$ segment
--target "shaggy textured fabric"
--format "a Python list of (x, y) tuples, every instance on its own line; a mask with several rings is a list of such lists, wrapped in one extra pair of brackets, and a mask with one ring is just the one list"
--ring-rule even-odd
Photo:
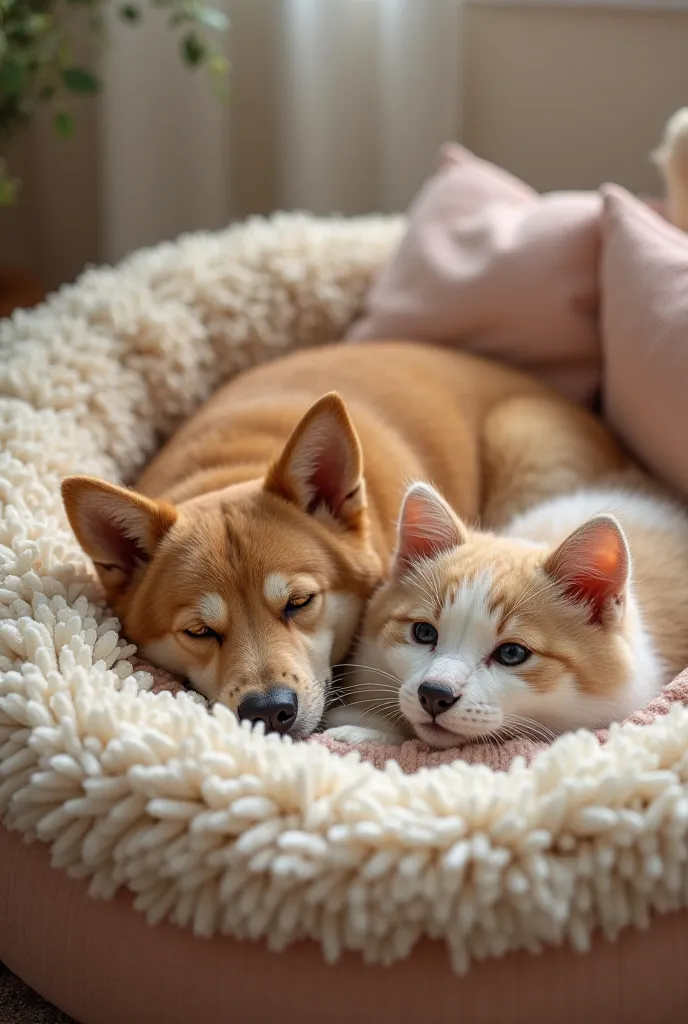
[[(409, 740), (397, 747), (366, 742), (355, 748), (362, 760), (381, 768), (389, 761), (395, 761), (408, 775), (422, 768), (431, 768), (452, 763), (458, 759), (473, 764), (482, 764), (496, 771), (506, 771), (517, 758), (529, 764), (552, 744), (534, 737), (522, 736), (504, 742), (484, 741), (467, 742), (462, 745), (444, 750), (434, 750), (418, 740)], [(674, 706), (688, 705), (688, 668), (646, 706), (629, 717), (626, 722), (641, 725), (647, 725), (670, 712)], [(155, 693), (168, 692), (172, 694), (187, 692), (182, 680), (165, 671), (152, 666), (134, 657), (129, 661), (136, 669), (148, 672), (152, 678), (151, 691)], [(336, 754), (342, 755), (352, 750), (351, 746), (329, 737), (326, 733), (313, 735), (307, 742), (324, 746)], [(608, 741), (610, 729), (600, 729), (593, 733), (601, 744)], [(197, 694), (188, 693), (191, 698), (206, 703)]]
[(298, 343), (313, 344), (341, 335), (360, 307), (372, 278), (400, 238), (400, 220), (328, 221), (283, 216), (214, 235), (199, 235), (134, 256), (116, 270), (95, 270), (39, 308), (0, 324), (0, 497), (0, 815), (5, 826), (49, 845), (55, 866), (88, 880), (93, 897), (109, 898), (124, 885), (152, 923), (167, 918), (202, 935), (223, 932), (244, 940), (265, 937), (274, 950), (311, 937), (333, 961), (344, 948), (360, 950), (368, 962), (404, 958), (423, 934), (446, 940), (455, 968), (464, 970), (473, 958), (568, 941), (583, 951), (599, 927), (609, 936), (688, 902), (688, 709), (677, 706), (648, 724), (612, 728), (605, 744), (586, 732), (562, 737), (529, 765), (517, 757), (504, 773), (460, 760), (408, 775), (392, 760), (380, 770), (351, 753), (338, 758), (325, 746), (252, 733), (225, 708), (208, 709), (185, 693), (151, 692), (152, 676), (133, 667), (132, 654), (104, 606), (86, 561), (68, 529), (59, 496), (60, 478), (76, 471), (129, 480), (166, 434), (228, 374)]

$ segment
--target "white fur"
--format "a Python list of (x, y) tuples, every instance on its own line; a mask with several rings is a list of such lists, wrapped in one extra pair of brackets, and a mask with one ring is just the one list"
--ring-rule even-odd
[[(406, 641), (387, 650), (372, 637), (363, 638), (354, 660), (372, 670), (359, 669), (353, 681), (359, 701), (362, 693), (370, 693), (372, 701), (382, 672), (390, 674), (399, 681), (398, 701), (400, 709), (418, 736), (434, 747), (454, 747), (458, 741), (518, 727), (519, 719), (527, 719), (545, 732), (559, 733), (574, 728), (601, 728), (643, 707), (660, 690), (666, 671), (644, 622), (630, 581), (627, 590), (625, 610), (631, 674), (612, 699), (586, 695), (579, 689), (573, 676), (564, 677), (555, 691), (539, 695), (520, 677), (519, 666), (506, 667), (489, 660), (490, 653), (509, 636), (498, 634), (499, 615), (489, 611), (490, 577), (488, 571), (470, 584), (463, 584), (447, 597), (437, 625), (439, 637), (436, 649), (415, 643), (410, 634)], [(671, 503), (627, 490), (603, 488), (563, 496), (541, 504), (514, 519), (501, 533), (528, 546), (553, 548), (584, 522), (601, 513), (613, 513), (623, 523), (634, 523), (657, 530), (680, 528), (687, 530), (684, 511)], [(434, 720), (418, 700), (418, 687), (428, 679), (451, 686), (457, 702)], [(345, 723), (350, 729), (357, 721), (353, 707)], [(518, 620), (508, 623), (510, 635), (518, 635)], [(535, 653), (526, 664), (532, 667)]]
[(228, 609), (226, 601), (220, 594), (215, 593), (211, 593), (202, 597), (199, 603), (199, 612), (203, 623), (220, 632), (224, 631), (227, 627), (228, 615)]
[(173, 634), (168, 634), (142, 647), (139, 652), (141, 658), (174, 674), (187, 678), (193, 687), (206, 698), (211, 698), (215, 692), (218, 669), (219, 647), (212, 651), (210, 660), (204, 665), (197, 663), (175, 638)]
[(285, 575), (279, 572), (272, 572), (267, 575), (264, 581), (263, 588), (263, 592), (268, 603), (276, 605), (287, 602), (289, 595), (289, 580)]
[[(352, 745), (359, 745), (365, 743), (372, 743), (389, 746), (398, 746), (404, 737), (388, 731), (384, 728), (376, 728), (372, 726), (361, 726), (354, 723), (348, 725), (330, 726), (327, 730), (327, 735), (335, 740)], [(333, 721), (337, 718), (336, 710), (333, 714)], [(345, 706), (340, 712), (347, 712)]]
[[(501, 640), (498, 631), (500, 617), (497, 611), (490, 611), (491, 575), (486, 571), (470, 583), (461, 584), (454, 593), (448, 594), (436, 625), (439, 634), (436, 648), (417, 644), (409, 636), (409, 642), (392, 648), (388, 653), (389, 665), (405, 681), (399, 692), (399, 706), (418, 735), (432, 745), (443, 747), (456, 745), (458, 737), (465, 738), (477, 737), (498, 730), (503, 724), (502, 702), (506, 693), (523, 689), (525, 685), (518, 677), (518, 671), (489, 662), (489, 656)], [(450, 686), (458, 702), (438, 717), (435, 723), (418, 699), (418, 687), (428, 679)]]
[(652, 529), (675, 527), (678, 522), (686, 520), (684, 511), (676, 505), (653, 496), (642, 494), (629, 489), (611, 488), (601, 488), (581, 491), (549, 500), (516, 517), (499, 532), (504, 536), (531, 541), (538, 544), (551, 546), (558, 543), (587, 520), (599, 514), (611, 514), (617, 518), (622, 527), (627, 523), (634, 522)]
[(327, 592), (324, 597), (325, 604), (316, 633), (312, 636), (305, 636), (310, 672), (314, 684), (299, 702), (299, 712), (293, 731), (295, 735), (306, 736), (316, 728), (321, 720), (324, 712), (326, 687), (331, 678), (331, 665), (345, 655), (348, 640), (356, 628), (362, 609), (361, 601), (354, 595), (343, 592)]
[(322, 666), (322, 672), (329, 674), (329, 666), (344, 656), (349, 638), (356, 629), (362, 610), (362, 602), (356, 595), (339, 591), (332, 591), (325, 594), (325, 607), (316, 636), (308, 641), (313, 651), (312, 662)]

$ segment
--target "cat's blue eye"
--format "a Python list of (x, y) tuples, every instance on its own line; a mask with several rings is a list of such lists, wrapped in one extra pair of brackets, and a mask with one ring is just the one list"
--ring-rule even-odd
[(437, 630), (431, 623), (425, 622), (417, 622), (413, 624), (412, 633), (414, 640), (418, 643), (424, 645), (436, 645), (438, 638), (438, 634)]
[(492, 652), (492, 659), (500, 664), (507, 667), (514, 667), (522, 664), (529, 659), (532, 653), (529, 649), (520, 644), (507, 642), (500, 645)]

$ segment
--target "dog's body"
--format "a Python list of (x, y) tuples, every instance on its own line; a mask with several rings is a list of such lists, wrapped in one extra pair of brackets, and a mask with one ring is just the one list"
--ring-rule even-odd
[[(464, 520), (497, 522), (521, 510), (535, 493), (544, 498), (623, 463), (617, 447), (591, 418), (523, 375), (476, 358), (425, 345), (387, 342), (306, 351), (251, 371), (223, 387), (163, 449), (138, 481), (138, 494), (87, 478), (70, 478), (63, 487), (66, 510), (79, 541), (93, 559), (107, 595), (128, 636), (152, 662), (185, 675), (202, 694), (238, 710), (240, 716), (298, 737), (312, 732), (322, 719), (332, 666), (347, 654), (366, 601), (384, 575), (393, 551), (397, 515), (407, 483), (414, 478), (435, 482)], [(523, 428), (540, 438), (537, 451), (520, 437)]]

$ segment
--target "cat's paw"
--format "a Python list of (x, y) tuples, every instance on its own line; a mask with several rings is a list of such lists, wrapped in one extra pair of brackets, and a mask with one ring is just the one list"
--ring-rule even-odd
[(403, 737), (399, 735), (388, 733), (375, 729), (352, 725), (344, 725), (326, 729), (324, 735), (337, 741), (352, 745), (359, 745), (365, 743), (372, 743), (389, 746), (397, 746), (403, 742)]

